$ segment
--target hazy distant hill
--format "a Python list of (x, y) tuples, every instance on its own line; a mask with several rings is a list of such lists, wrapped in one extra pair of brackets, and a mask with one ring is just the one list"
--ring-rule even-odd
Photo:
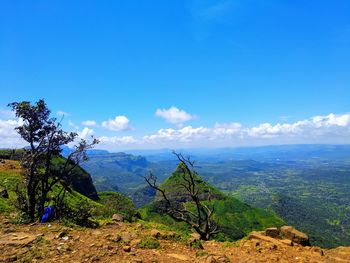
[[(304, 158), (313, 158), (330, 159), (337, 160), (335, 159), (343, 160), (348, 159), (350, 155), (350, 144), (344, 145), (309, 144), (295, 145), (276, 145), (266, 146), (248, 147), (226, 148), (217, 148), (179, 149), (175, 150), (186, 155), (191, 155), (195, 160), (218, 161), (233, 159), (238, 160), (252, 159), (257, 160), (274, 160), (278, 159), (286, 161), (297, 160)], [(138, 154), (144, 156), (151, 161), (158, 161), (173, 160), (174, 158), (171, 149), (162, 149), (158, 150), (149, 150), (127, 151), (125, 152), (132, 154)]]
[(148, 163), (144, 157), (121, 153), (94, 153), (89, 155), (89, 160), (82, 165), (90, 174), (92, 174), (95, 185), (99, 191), (113, 190), (118, 191), (127, 192), (143, 182), (143, 176), (147, 173)]

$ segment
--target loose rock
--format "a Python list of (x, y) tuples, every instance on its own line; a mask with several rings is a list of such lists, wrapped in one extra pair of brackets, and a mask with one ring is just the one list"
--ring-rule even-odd
[(128, 252), (132, 251), (131, 250), (131, 246), (123, 246), (123, 251)]
[(113, 221), (118, 222), (123, 222), (124, 218), (122, 215), (118, 214), (113, 214), (112, 219)]

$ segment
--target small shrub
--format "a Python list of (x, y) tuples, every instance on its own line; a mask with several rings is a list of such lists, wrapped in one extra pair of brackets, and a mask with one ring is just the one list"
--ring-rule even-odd
[(190, 246), (193, 248), (198, 249), (203, 249), (202, 241), (200, 240), (196, 240), (192, 242), (191, 242)]
[(145, 249), (156, 249), (160, 247), (160, 243), (159, 242), (156, 238), (149, 236), (144, 236), (141, 240), (139, 247)]
[(64, 224), (70, 226), (74, 224), (81, 226), (88, 227), (96, 227), (97, 223), (91, 220), (90, 220), (92, 208), (88, 201), (83, 199), (78, 202), (74, 204), (69, 204), (66, 202), (61, 205), (62, 206), (58, 208), (58, 211), (60, 218)]
[(14, 224), (26, 224), (30, 223), (30, 219), (26, 213), (22, 212), (18, 212), (15, 217), (10, 220), (11, 223)]

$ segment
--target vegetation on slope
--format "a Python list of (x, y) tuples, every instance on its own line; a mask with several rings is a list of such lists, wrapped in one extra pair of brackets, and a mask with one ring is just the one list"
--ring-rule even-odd
[(118, 214), (122, 215), (124, 219), (128, 221), (132, 221), (134, 218), (138, 216), (138, 214), (134, 205), (132, 201), (127, 197), (119, 193), (113, 192), (99, 192), (99, 200), (98, 202), (103, 205), (98, 209), (98, 210), (96, 214), (97, 215), (101, 218), (112, 218), (113, 214)]
[[(262, 209), (254, 208), (232, 197), (227, 196), (216, 188), (202, 180), (197, 174), (195, 180), (199, 190), (199, 195), (202, 201), (208, 205), (214, 207), (214, 211), (213, 220), (218, 224), (219, 233), (213, 237), (218, 240), (237, 240), (243, 237), (253, 230), (261, 230), (271, 226), (279, 226), (283, 224), (283, 220), (278, 217), (273, 213)], [(154, 202), (141, 208), (140, 213), (143, 219), (156, 222), (170, 226), (175, 230), (179, 230), (185, 232), (190, 232), (192, 228), (183, 222), (174, 219), (168, 215), (164, 209), (164, 202), (159, 194)], [(159, 187), (165, 190), (169, 198), (175, 201), (184, 203), (186, 208), (193, 211), (195, 207), (189, 198), (187, 192), (179, 185), (184, 182), (179, 166), (173, 174), (162, 183)], [(206, 201), (209, 191), (211, 194), (212, 201)]]
[[(14, 215), (18, 214), (15, 220), (21, 220), (25, 219), (16, 208), (18, 186), (22, 185), (21, 178), (21, 168), (18, 161), (10, 160), (0, 160), (0, 189), (8, 191), (9, 198), (0, 198), (0, 213), (11, 217)], [(66, 214), (63, 219), (66, 222), (81, 224), (86, 224), (81, 219), (87, 219), (93, 215), (91, 212), (97, 210), (102, 206), (98, 203), (74, 190), (70, 192), (67, 192), (64, 199), (64, 207)], [(57, 185), (53, 190), (48, 197), (47, 205), (53, 204), (51, 202), (60, 190), (61, 186)]]
[[(73, 188), (75, 190), (66, 192), (64, 199), (64, 214), (62, 218), (62, 221), (67, 224), (75, 224), (88, 226), (92, 226), (96, 220), (111, 220), (113, 214), (119, 214), (123, 216), (124, 220), (129, 221), (133, 220), (138, 214), (134, 205), (130, 199), (121, 194), (113, 192), (101, 192), (95, 195), (99, 197), (97, 201), (91, 200), (91, 193), (87, 192), (87, 195), (80, 193)], [(18, 185), (21, 185), (21, 168), (18, 161), (10, 160), (0, 160), (0, 190), (6, 189), (10, 198), (0, 198), (0, 213), (9, 216), (18, 213), (18, 211), (15, 206), (17, 200), (16, 189)], [(48, 197), (48, 201), (46, 205), (54, 204), (53, 201), (55, 197), (61, 189), (61, 185), (57, 185), (53, 190)], [(79, 167), (76, 167), (78, 173), (77, 178), (78, 183), (82, 181), (80, 177), (84, 178), (88, 177), (90, 182), (92, 177)], [(20, 214), (15, 220), (23, 220)]]

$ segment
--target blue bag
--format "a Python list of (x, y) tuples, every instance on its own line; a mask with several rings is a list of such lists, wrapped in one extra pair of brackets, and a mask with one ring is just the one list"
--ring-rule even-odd
[(43, 223), (50, 221), (54, 216), (55, 210), (55, 206), (51, 205), (52, 206), (45, 207), (44, 212), (44, 213), (40, 222)]

